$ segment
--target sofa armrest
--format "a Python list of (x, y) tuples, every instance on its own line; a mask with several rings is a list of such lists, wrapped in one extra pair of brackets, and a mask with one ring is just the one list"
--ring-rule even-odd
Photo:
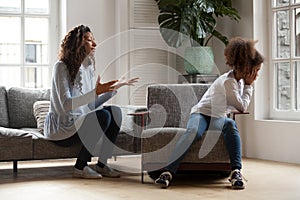
[(120, 132), (120, 136), (119, 138), (128, 138), (126, 139), (125, 139), (126, 145), (129, 148), (124, 148), (128, 151), (136, 153), (140, 153), (141, 145), (141, 141), (142, 127), (146, 122), (146, 120), (142, 121), (141, 122), (142, 119), (139, 114), (135, 115), (134, 113), (144, 112), (148, 109), (144, 106), (127, 105), (125, 106), (117, 106), (121, 108), (122, 114), (122, 122)]
[(142, 124), (144, 124), (147, 122), (145, 121), (141, 122), (141, 117), (138, 116), (140, 115), (136, 115), (133, 113), (143, 112), (147, 111), (147, 110), (146, 106), (127, 105), (116, 105), (121, 108), (122, 113), (122, 117), (121, 132), (124, 132), (135, 137), (141, 136), (140, 135), (142, 130), (141, 129)]

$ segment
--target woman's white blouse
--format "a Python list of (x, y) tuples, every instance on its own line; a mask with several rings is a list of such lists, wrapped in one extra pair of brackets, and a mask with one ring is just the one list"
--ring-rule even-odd
[[(87, 113), (94, 111), (96, 109), (101, 109), (102, 104), (104, 103), (117, 93), (115, 92), (110, 92), (97, 96), (95, 90), (96, 79), (94, 75), (94, 69), (93, 65), (85, 66), (81, 65), (75, 82), (75, 86), (71, 86), (70, 81), (70, 77), (66, 65), (62, 61), (58, 61), (53, 68), (53, 73), (50, 100), (50, 108), (45, 121), (44, 134), (47, 139), (52, 140), (62, 140), (70, 137), (76, 133)], [(81, 89), (77, 86), (81, 84)]]

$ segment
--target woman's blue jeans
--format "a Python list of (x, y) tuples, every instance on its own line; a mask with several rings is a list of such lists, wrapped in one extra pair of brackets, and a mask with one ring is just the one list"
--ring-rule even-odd
[(114, 145), (116, 140), (119, 133), (120, 128), (122, 119), (122, 114), (120, 108), (116, 106), (108, 106), (94, 112), (88, 113), (84, 120), (84, 121), (79, 129), (76, 134), (71, 137), (64, 140), (55, 141), (56, 144), (67, 147), (79, 142), (81, 142), (83, 145), (78, 155), (77, 160), (84, 163), (91, 161), (91, 157), (94, 156), (99, 157), (99, 161), (104, 164), (107, 164), (107, 159), (111, 157)]
[(207, 150), (211, 150), (216, 143), (220, 136), (223, 135), (227, 150), (229, 154), (232, 169), (242, 169), (241, 156), (241, 142), (240, 135), (235, 122), (233, 119), (225, 117), (217, 118), (212, 117), (197, 113), (191, 115), (187, 124), (187, 129), (185, 133), (180, 137), (177, 143), (169, 161), (169, 165), (165, 169), (175, 174), (177, 170), (180, 163), (183, 159), (193, 143), (198, 140), (201, 139), (205, 131), (207, 131), (206, 137), (212, 137), (213, 140), (215, 140), (215, 143), (211, 143), (207, 146), (205, 143), (205, 137), (201, 147), (199, 151), (199, 157), (202, 152), (207, 152)]

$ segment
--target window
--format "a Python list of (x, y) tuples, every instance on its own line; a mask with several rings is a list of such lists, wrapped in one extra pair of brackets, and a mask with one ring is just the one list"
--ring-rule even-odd
[(57, 37), (56, 24), (57, 20), (55, 12), (57, 1), (51, 0), (0, 0), (0, 24), (1, 28), (0, 37), (0, 85), (3, 85), (7, 87), (18, 86), (33, 88), (49, 87), (49, 79), (51, 71), (51, 63), (53, 55), (55, 56), (57, 52), (52, 52), (55, 47), (50, 45), (51, 44), (56, 45)]
[(274, 77), (274, 81), (272, 95), (273, 102), (271, 110), (271, 117), (275, 119), (299, 120), (300, 116), (300, 0), (272, 0), (271, 7), (273, 20), (272, 27), (272, 61), (272, 76)]

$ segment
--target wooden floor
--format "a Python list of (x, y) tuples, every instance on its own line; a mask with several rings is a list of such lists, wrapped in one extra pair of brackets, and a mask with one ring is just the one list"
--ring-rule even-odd
[(187, 200), (206, 199), (216, 199), (220, 200), (224, 199), (279, 200), (300, 200), (300, 166), (297, 165), (249, 159), (243, 159), (244, 166), (243, 173), (248, 180), (245, 190), (231, 190), (227, 178), (221, 178), (213, 174), (206, 175), (200, 174), (178, 175), (172, 184), (168, 189), (159, 189), (146, 175), (144, 184), (140, 183), (141, 178), (140, 173), (140, 157), (136, 156), (134, 157), (118, 157), (117, 161), (111, 160), (110, 165), (122, 171), (122, 177), (117, 179), (109, 178), (104, 178), (100, 180), (89, 180), (72, 178), (72, 165), (76, 162), (72, 159), (68, 160), (28, 161), (19, 163), (19, 169), (18, 174), (12, 174), (12, 163), (0, 163), (0, 200), (26, 199), (35, 200), (35, 199), (42, 200), (49, 199), (53, 200), (68, 199), (77, 200), (94, 199), (113, 200), (117, 199), (128, 200), (148, 200), (153, 199), (158, 200), (163, 199), (171, 200), (182, 199)]

